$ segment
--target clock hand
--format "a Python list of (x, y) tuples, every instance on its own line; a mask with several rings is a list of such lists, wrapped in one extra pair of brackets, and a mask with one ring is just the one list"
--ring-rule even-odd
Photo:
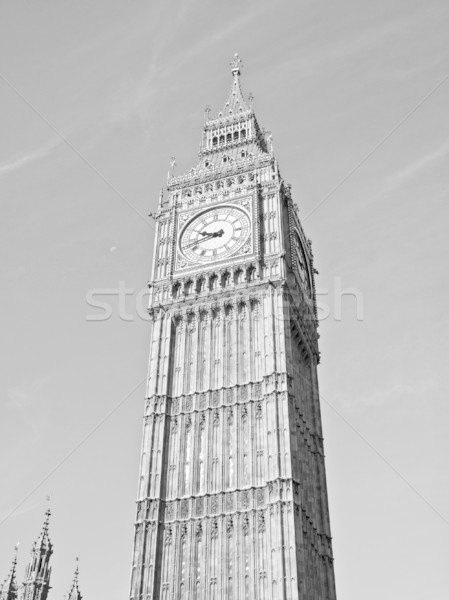
[(202, 238), (203, 239), (198, 239), (193, 242), (190, 243), (185, 246), (184, 245), (184, 249), (187, 249), (193, 246), (197, 245), (202, 242), (212, 238), (213, 237), (215, 237), (214, 234), (210, 233), (211, 234), (207, 234), (207, 236)]
[(206, 233), (204, 237), (202, 239), (198, 239), (184, 246), (184, 249), (187, 249), (191, 247), (195, 246), (204, 241), (206, 241), (215, 237), (220, 237), (224, 234), (224, 230), (223, 229), (219, 230), (219, 231), (211, 233)]
[(224, 231), (222, 230), (217, 231), (219, 232), (213, 232), (207, 233), (209, 232), (204, 232), (200, 231), (199, 234), (203, 236), (210, 236), (217, 237), (217, 236), (221, 237), (222, 234), (223, 236)]

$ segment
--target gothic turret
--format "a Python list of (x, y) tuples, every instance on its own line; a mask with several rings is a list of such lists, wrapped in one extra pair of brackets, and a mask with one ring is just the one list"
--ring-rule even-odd
[(45, 514), (45, 518), (42, 530), (37, 540), (34, 544), (32, 548), (30, 561), (26, 569), (23, 585), (20, 596), (20, 600), (46, 600), (50, 586), (50, 579), (51, 571), (50, 564), (50, 559), (53, 552), (53, 547), (50, 540), (48, 532), (49, 526), (50, 510), (48, 509)]
[(215, 168), (241, 160), (267, 151), (267, 132), (261, 130), (257, 122), (252, 105), (252, 95), (247, 102), (242, 93), (240, 82), (240, 77), (242, 62), (236, 53), (230, 65), (233, 81), (229, 95), (221, 111), (213, 118), (209, 118), (209, 109), (207, 109), (200, 154), (201, 162), (199, 167)]
[(78, 558), (77, 560), (77, 565), (75, 570), (73, 579), (70, 591), (67, 597), (67, 600), (82, 600), (82, 596), (79, 589), (79, 582), (78, 584), (79, 575)]
[(0, 588), (0, 600), (17, 600), (18, 596), (18, 587), (16, 577), (17, 553), (13, 560), (12, 566), (10, 572)]

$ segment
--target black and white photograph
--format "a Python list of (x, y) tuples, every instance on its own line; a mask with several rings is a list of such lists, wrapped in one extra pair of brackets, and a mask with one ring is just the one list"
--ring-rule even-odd
[(315, 1), (186, 0), (45, 2), (0, 2), (0, 243), (1, 247), (0, 508), (0, 600), (444, 600), (448, 596), (449, 466), (448, 343), (449, 171), (449, 4), (443, 0)]

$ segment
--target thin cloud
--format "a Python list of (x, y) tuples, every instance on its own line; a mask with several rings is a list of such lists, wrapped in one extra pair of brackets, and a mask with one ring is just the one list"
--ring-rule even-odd
[[(108, 122), (114, 124), (120, 124), (138, 117), (141, 121), (146, 122), (153, 116), (152, 109), (152, 104), (162, 86), (173, 85), (170, 83), (176, 79), (176, 73), (185, 68), (189, 68), (197, 62), (207, 60), (210, 43), (209, 37), (202, 37), (193, 41), (180, 55), (176, 55), (176, 59), (167, 63), (162, 57), (167, 47), (167, 40), (163, 38), (153, 40), (152, 53), (147, 71), (141, 79), (137, 81), (127, 78), (122, 81), (119, 88), (113, 95), (108, 112)], [(250, 12), (245, 15), (240, 15), (237, 20), (232, 20), (229, 24), (214, 31), (214, 43), (216, 44), (229, 38), (234, 37), (254, 19), (258, 12), (262, 13), (265, 9), (263, 3), (256, 13)], [(175, 37), (177, 29), (184, 27), (183, 10), (178, 12), (173, 34)], [(229, 60), (239, 47), (230, 49)]]
[[(329, 37), (327, 43), (322, 43), (319, 30), (308, 38), (304, 43), (302, 55), (299, 57), (294, 53), (282, 63), (286, 72), (295, 71), (301, 74), (301, 77), (310, 76), (316, 77), (317, 70), (323, 69), (327, 73), (332, 63), (344, 64), (354, 60), (358, 62), (363, 56), (372, 54), (376, 49), (384, 48), (389, 42), (395, 38), (404, 26), (403, 18), (375, 23), (372, 27), (350, 35), (346, 35), (340, 30), (336, 30), (333, 36)], [(372, 68), (366, 70), (366, 74), (371, 75)]]
[(113, 124), (119, 124), (136, 117), (145, 122), (148, 118), (151, 111), (154, 96), (157, 92), (157, 88), (155, 82), (158, 75), (158, 70), (154, 59), (145, 75), (140, 81), (123, 80), (120, 89), (114, 94), (109, 111), (108, 121)]
[(23, 168), (29, 164), (48, 156), (55, 148), (61, 144), (62, 140), (61, 138), (53, 138), (50, 142), (31, 152), (15, 158), (1, 164), (0, 165), (0, 176), (5, 175)]
[(387, 404), (391, 406), (400, 402), (406, 401), (410, 404), (416, 400), (428, 398), (439, 390), (439, 385), (437, 380), (431, 377), (408, 382), (398, 381), (387, 387), (373, 391), (363, 395), (343, 396), (338, 399), (338, 405), (347, 412), (360, 412), (372, 407), (378, 407)]
[(10, 388), (7, 393), (8, 399), (6, 404), (10, 407), (21, 411), (26, 410), (33, 404), (34, 405), (44, 397), (41, 392), (51, 378), (47, 375), (45, 376), (41, 376), (31, 381), (25, 380)]
[(414, 161), (404, 168), (394, 174), (387, 179), (386, 191), (390, 191), (401, 187), (405, 185), (423, 172), (435, 166), (449, 155), (449, 139), (438, 148)]

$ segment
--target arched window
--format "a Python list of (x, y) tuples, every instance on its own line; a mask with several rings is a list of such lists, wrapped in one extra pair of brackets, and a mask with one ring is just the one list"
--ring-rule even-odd
[(227, 271), (223, 273), (222, 278), (222, 286), (224, 287), (229, 286), (231, 281), (230, 275), (231, 274)]
[(217, 289), (218, 285), (218, 278), (215, 274), (211, 276), (209, 280), (209, 287), (211, 291)]
[(218, 139), (215, 135), (212, 140), (212, 142), (213, 146), (217, 146), (218, 143)]
[(220, 144), (224, 143), (225, 139), (225, 136), (224, 135), (220, 135), (219, 140)]
[(239, 133), (238, 131), (234, 131), (233, 135), (234, 141), (237, 141), (239, 138)]
[(230, 133), (228, 133), (226, 137), (226, 141), (229, 142), (233, 141), (232, 140), (232, 134)]
[(197, 280), (196, 289), (197, 293), (200, 293), (204, 291), (205, 287), (205, 279), (202, 277), (201, 277)]
[(240, 135), (241, 139), (246, 139), (246, 129), (242, 129)]

